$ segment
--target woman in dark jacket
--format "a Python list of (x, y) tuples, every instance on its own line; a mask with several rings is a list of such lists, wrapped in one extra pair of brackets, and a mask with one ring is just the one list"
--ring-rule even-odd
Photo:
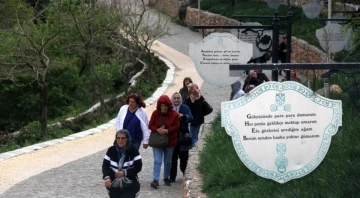
[(183, 100), (186, 100), (188, 96), (188, 88), (187, 86), (191, 83), (193, 83), (192, 79), (189, 77), (185, 77), (183, 80), (183, 87), (179, 90), (179, 94), (180, 93)]
[(191, 112), (193, 116), (193, 120), (190, 123), (190, 131), (193, 141), (191, 148), (192, 147), (196, 145), (194, 144), (198, 141), (198, 137), (201, 125), (204, 123), (204, 117), (205, 115), (203, 111), (203, 107), (205, 99), (201, 94), (199, 89), (197, 85), (193, 83), (192, 83), (188, 85), (189, 91), (189, 97), (185, 100), (185, 104), (189, 107)]
[(138, 180), (137, 174), (141, 171), (142, 167), (142, 162), (141, 157), (138, 150), (133, 146), (130, 134), (126, 129), (120, 129), (116, 134), (116, 143), (108, 149), (104, 158), (102, 168), (103, 178), (110, 198), (133, 198), (138, 196), (140, 188), (140, 184)]
[(172, 157), (172, 161), (170, 173), (170, 180), (171, 182), (175, 182), (178, 166), (177, 168), (178, 163), (177, 163), (179, 158), (180, 160), (180, 169), (184, 175), (186, 169), (189, 156), (189, 152), (190, 146), (180, 145), (179, 138), (181, 133), (190, 133), (189, 128), (189, 123), (193, 118), (193, 117), (190, 110), (188, 106), (184, 104), (182, 104), (182, 99), (180, 94), (176, 92), (172, 95), (171, 100), (174, 107), (174, 110), (178, 112), (179, 113), (180, 125), (180, 130), (178, 133), (178, 143), (174, 149)]
[(173, 106), (170, 99), (167, 95), (161, 95), (157, 102), (157, 108), (153, 112), (149, 124), (149, 128), (152, 133), (159, 133), (162, 135), (168, 135), (169, 139), (168, 145), (164, 147), (160, 148), (153, 147), (154, 162), (153, 173), (153, 182), (149, 185), (156, 189), (159, 187), (159, 182), (162, 160), (163, 158), (164, 164), (164, 171), (163, 176), (165, 185), (170, 186), (171, 184), (169, 179), (172, 157), (173, 150), (177, 144), (177, 134), (179, 130), (180, 126), (179, 115), (174, 109), (173, 111)]

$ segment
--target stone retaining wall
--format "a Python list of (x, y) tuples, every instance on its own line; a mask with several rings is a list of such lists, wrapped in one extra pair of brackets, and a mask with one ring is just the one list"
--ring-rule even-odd
[(169, 15), (173, 17), (177, 17), (178, 15), (178, 11), (182, 3), (182, 1), (176, 0), (148, 0), (148, 5), (152, 6), (154, 5), (159, 9)]
[[(314, 46), (307, 43), (306, 41), (292, 37), (292, 53), (291, 58), (292, 62), (299, 63), (317, 63), (326, 62), (326, 54), (321, 50)], [(200, 11), (196, 9), (188, 7), (186, 17), (184, 21), (190, 28), (193, 25), (239, 25), (240, 23), (239, 21), (227, 18), (220, 15), (204, 11)], [(177, 17), (178, 8), (180, 7), (182, 1), (174, 0), (149, 0), (149, 3), (153, 3), (157, 1), (157, 8), (164, 12), (165, 12), (172, 16)], [(225, 32), (229, 30), (218, 30), (207, 30), (203, 33), (205, 36), (213, 32)]]

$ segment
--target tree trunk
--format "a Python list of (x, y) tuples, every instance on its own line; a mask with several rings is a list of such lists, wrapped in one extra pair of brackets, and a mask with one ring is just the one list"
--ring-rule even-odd
[(96, 84), (99, 90), (98, 97), (99, 97), (100, 107), (100, 112), (102, 116), (105, 114), (105, 110), (106, 108), (104, 100), (104, 91), (103, 84), (101, 78), (98, 73), (95, 67), (95, 65), (93, 61), (92, 56), (88, 54), (88, 59), (90, 67), (91, 67), (97, 81), (97, 84)]
[(43, 78), (39, 81), (41, 86), (41, 114), (40, 118), (41, 130), (41, 136), (44, 137), (47, 135), (47, 119), (48, 101), (48, 86), (45, 80), (45, 77), (41, 77)]

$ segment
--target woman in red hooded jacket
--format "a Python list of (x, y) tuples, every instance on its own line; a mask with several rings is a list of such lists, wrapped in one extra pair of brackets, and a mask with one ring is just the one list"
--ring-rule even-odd
[(180, 128), (179, 114), (173, 109), (172, 103), (170, 99), (167, 95), (161, 95), (157, 102), (157, 108), (153, 112), (149, 124), (149, 128), (152, 134), (153, 133), (168, 134), (169, 139), (168, 146), (161, 148), (153, 148), (154, 161), (153, 174), (153, 181), (150, 186), (158, 190), (159, 184), (159, 180), (161, 168), (162, 160), (163, 158), (164, 164), (164, 173), (163, 173), (165, 185), (169, 186), (171, 185), (169, 177), (170, 175), (170, 171), (172, 158), (172, 154), (174, 149), (177, 144), (177, 133)]

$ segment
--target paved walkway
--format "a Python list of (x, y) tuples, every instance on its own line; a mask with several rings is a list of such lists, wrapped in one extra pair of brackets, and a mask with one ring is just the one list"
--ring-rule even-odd
[[(99, 127), (101, 131), (91, 135), (69, 141), (71, 138), (62, 139), (63, 142), (34, 151), (4, 160), (0, 162), (0, 189), (1, 197), (107, 197), (101, 176), (101, 168), (102, 160), (107, 148), (113, 143), (115, 128), (112, 120), (109, 124)], [(170, 61), (176, 63), (176, 72), (171, 82), (164, 82), (164, 86), (155, 93), (153, 98), (147, 99), (155, 103), (147, 106), (146, 110), (149, 116), (155, 108), (156, 104), (156, 98), (161, 95), (161, 91), (166, 89), (165, 94), (170, 95), (180, 89), (182, 85), (182, 81), (185, 76), (189, 76), (196, 82), (201, 85), (202, 81), (198, 75), (190, 58), (169, 47), (162, 43), (158, 42), (153, 47), (154, 51), (164, 56)], [(139, 175), (141, 183), (141, 197), (182, 197), (182, 181), (181, 177), (172, 187), (161, 186), (159, 190), (152, 190), (149, 185), (152, 180), (152, 171), (153, 163), (152, 148), (140, 150), (144, 164), (143, 169)], [(168, 75), (173, 75), (172, 68)], [(57, 142), (49, 142), (49, 144)]]
[[(0, 155), (0, 197), (107, 197), (101, 176), (101, 166), (103, 158), (107, 148), (112, 144), (115, 130), (114, 123), (114, 119), (110, 123), (102, 125), (95, 129), (83, 132), (61, 139), (36, 145), (30, 147)], [(190, 58), (186, 56), (189, 43), (201, 40), (201, 36), (181, 26), (172, 24), (173, 37), (164, 38), (161, 42), (156, 42), (152, 49), (175, 65), (174, 75), (171, 68), (168, 76), (173, 76), (172, 80), (167, 79), (162, 86), (147, 102), (156, 102), (156, 97), (160, 96), (162, 92), (169, 95), (181, 89), (183, 77), (190, 76), (200, 86), (204, 83), (197, 73), (193, 63)], [(153, 157), (151, 148), (145, 149), (141, 148), (140, 152), (142, 156), (144, 167), (139, 175), (141, 186), (141, 192), (139, 197), (183, 197), (182, 178), (178, 178), (177, 182), (170, 187), (167, 187), (162, 184), (159, 190), (152, 189), (149, 185), (152, 180)], [(155, 103), (147, 106), (146, 110), (149, 116), (155, 108)], [(212, 103), (205, 90), (202, 90), (205, 97)], [(220, 103), (217, 104), (215, 109), (219, 110)], [(229, 95), (227, 90), (226, 96)]]
[[(107, 148), (113, 143), (115, 129), (114, 124), (114, 120), (108, 123), (91, 130), (79, 133), (66, 138), (32, 146), (27, 148), (4, 154), (0, 154), (0, 198), (5, 197), (32, 197), (36, 198), (45, 197), (107, 197), (102, 179), (101, 167), (103, 158)], [(197, 73), (194, 64), (188, 56), (188, 49), (189, 43), (197, 42), (202, 39), (201, 35), (192, 31), (185, 27), (171, 23), (172, 36), (161, 39), (153, 45), (152, 50), (164, 57), (170, 66), (173, 64), (174, 68), (170, 69), (166, 80), (164, 81), (163, 86), (156, 91), (153, 96), (146, 101), (149, 104), (146, 109), (149, 118), (156, 105), (153, 103), (162, 93), (171, 95), (180, 89), (182, 85), (183, 78), (189, 76), (199, 85), (202, 93), (207, 100), (214, 107), (214, 112), (205, 118), (205, 130), (202, 134), (202, 139), (209, 128), (207, 124), (214, 119), (216, 115), (220, 110), (220, 103), (229, 99), (230, 93), (230, 88), (219, 88), (204, 82)], [(140, 197), (169, 197), (178, 198), (183, 197), (183, 188), (182, 186), (183, 178), (179, 178), (171, 187), (164, 186), (162, 182), (159, 190), (152, 189), (149, 184), (152, 180), (153, 157), (151, 148), (145, 149), (140, 148), (140, 152), (143, 160), (143, 168), (139, 175), (141, 186)], [(200, 140), (199, 145), (190, 152), (190, 156), (189, 169), (195, 170), (197, 163), (198, 153), (204, 140)], [(193, 188), (200, 185), (198, 176), (194, 176), (190, 175), (190, 185)]]

